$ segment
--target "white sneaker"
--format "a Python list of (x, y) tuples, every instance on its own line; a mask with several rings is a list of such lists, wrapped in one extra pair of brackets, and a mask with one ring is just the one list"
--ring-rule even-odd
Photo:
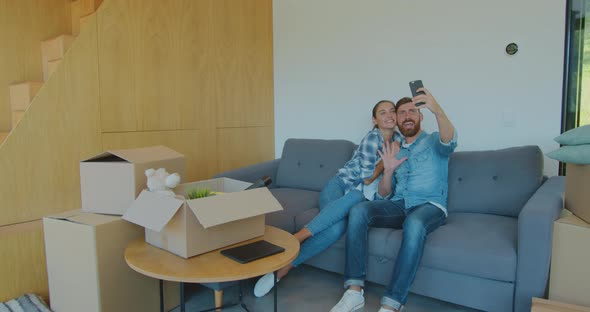
[(255, 285), (254, 290), (254, 295), (257, 297), (262, 297), (268, 293), (274, 286), (274, 274), (272, 273), (267, 273), (258, 280)]
[(364, 292), (363, 290), (359, 291), (348, 289), (350, 290), (346, 290), (339, 302), (329, 311), (332, 312), (350, 312), (355, 311), (361, 309), (365, 305)]
[(401, 309), (395, 310), (386, 309), (382, 307), (381, 307), (378, 312), (392, 312), (401, 311)]

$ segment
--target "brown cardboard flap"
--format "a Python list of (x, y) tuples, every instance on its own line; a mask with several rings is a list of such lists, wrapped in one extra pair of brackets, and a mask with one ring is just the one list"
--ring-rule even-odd
[(590, 229), (590, 224), (581, 219), (577, 216), (573, 215), (569, 215), (569, 216), (564, 217), (557, 220), (555, 222), (572, 225)]
[(259, 188), (240, 192), (228, 193), (197, 199), (186, 201), (189, 207), (204, 228), (207, 228), (227, 223), (276, 211), (283, 210), (280, 204), (267, 188)]
[(67, 221), (76, 223), (81, 224), (95, 226), (111, 222), (120, 218), (116, 216), (96, 214), (83, 212), (79, 210), (75, 211), (71, 211), (64, 213), (53, 215), (47, 216), (44, 218), (49, 218), (59, 220)]
[(132, 149), (118, 150), (111, 151), (112, 154), (122, 158), (130, 162), (135, 163), (142, 163), (154, 161), (159, 160), (180, 158), (185, 156), (165, 146), (161, 146), (156, 146), (141, 148)]
[(154, 231), (160, 232), (173, 217), (184, 202), (184, 200), (179, 199), (160, 194), (154, 193), (144, 190), (140, 194), (134, 202), (131, 207), (126, 210), (122, 218), (128, 221), (139, 225)]
[(82, 161), (83, 162), (92, 162), (103, 161), (108, 162), (117, 161), (121, 161), (133, 163), (143, 163), (158, 160), (180, 158), (185, 156), (165, 146), (159, 146), (155, 146), (131, 149), (126, 149), (107, 151)]
[(128, 163), (128, 161), (122, 158), (107, 151), (94, 156), (87, 159), (82, 160), (81, 162), (123, 162)]

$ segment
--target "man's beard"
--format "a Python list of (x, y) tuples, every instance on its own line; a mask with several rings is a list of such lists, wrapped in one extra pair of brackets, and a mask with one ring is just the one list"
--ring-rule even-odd
[[(421, 123), (419, 120), (417, 121), (409, 119), (407, 119), (402, 122), (400, 126), (398, 123), (398, 127), (400, 131), (404, 136), (405, 137), (412, 137), (414, 136), (420, 131), (421, 127)], [(408, 129), (404, 128), (403, 123), (408, 122), (406, 121), (414, 122), (414, 126), (412, 129)]]

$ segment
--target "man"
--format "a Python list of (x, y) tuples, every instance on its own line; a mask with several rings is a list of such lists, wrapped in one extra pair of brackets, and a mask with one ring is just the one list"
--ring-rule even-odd
[[(438, 103), (426, 89), (420, 88), (425, 92), (411, 99), (403, 98), (396, 104), (397, 124), (400, 131), (404, 136), (400, 147), (386, 145), (380, 154), (384, 164), (384, 175), (379, 185), (379, 195), (387, 199), (365, 202), (354, 206), (349, 214), (346, 241), (345, 292), (341, 299), (330, 312), (354, 311), (364, 306), (363, 288), (366, 273), (367, 251), (367, 240), (369, 227), (394, 228), (403, 228), (403, 236), (391, 279), (382, 298), (380, 312), (400, 311), (405, 303), (411, 286), (420, 263), (427, 235), (444, 223), (447, 215), (446, 207), (448, 186), (448, 161), (457, 144), (457, 135), (455, 129)], [(429, 134), (421, 129), (421, 123), (423, 119), (422, 108), (427, 108), (435, 115), (439, 131)], [(395, 173), (395, 191), (392, 196), (392, 178)], [(415, 105), (421, 102), (425, 103), (420, 106)]]

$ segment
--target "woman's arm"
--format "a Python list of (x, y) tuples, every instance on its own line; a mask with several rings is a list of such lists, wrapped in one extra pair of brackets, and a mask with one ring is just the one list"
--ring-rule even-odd
[(381, 134), (377, 131), (370, 131), (361, 141), (358, 148), (359, 165), (360, 173), (360, 178), (364, 180), (369, 179), (374, 176), (374, 171), (376, 171), (376, 165), (378, 158), (377, 158), (379, 146), (381, 139)]

